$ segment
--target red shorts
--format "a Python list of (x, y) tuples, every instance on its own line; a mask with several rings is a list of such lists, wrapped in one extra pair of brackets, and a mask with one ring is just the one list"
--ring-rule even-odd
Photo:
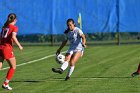
[(1, 45), (0, 48), (0, 56), (4, 58), (5, 59), (9, 59), (14, 57), (13, 49), (11, 45)]

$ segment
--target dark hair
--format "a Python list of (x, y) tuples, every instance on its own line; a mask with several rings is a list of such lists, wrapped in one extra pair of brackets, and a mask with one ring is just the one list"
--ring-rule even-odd
[(69, 22), (73, 22), (71, 23), (75, 24), (74, 20), (71, 18), (70, 17), (67, 21), (67, 25)]
[(16, 14), (12, 13), (11, 12), (8, 16), (7, 20), (4, 25), (3, 28), (7, 26), (11, 23), (16, 19)]
[[(67, 26), (69, 22), (71, 22), (75, 25), (73, 26), (76, 26), (74, 20), (71, 18), (70, 17), (67, 21)], [(64, 33), (68, 33), (69, 29), (68, 27), (64, 32)]]

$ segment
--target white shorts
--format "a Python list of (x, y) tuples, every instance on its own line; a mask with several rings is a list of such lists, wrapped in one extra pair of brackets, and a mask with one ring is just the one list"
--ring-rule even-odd
[(74, 55), (72, 54), (76, 52), (81, 52), (82, 53), (81, 56), (82, 58), (84, 51), (84, 49), (69, 49), (66, 54)]

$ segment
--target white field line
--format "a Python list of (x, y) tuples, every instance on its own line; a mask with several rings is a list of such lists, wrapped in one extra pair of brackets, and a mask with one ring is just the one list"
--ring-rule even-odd
[[(37, 62), (51, 57), (56, 56), (55, 54), (51, 54), (53, 55), (49, 55), (35, 60), (30, 61), (20, 64), (16, 65), (16, 67), (17, 67), (29, 64)], [(1, 71), (4, 70), (9, 69), (9, 67), (4, 67), (6, 68), (2, 68)], [(66, 51), (62, 52), (60, 53), (65, 53)]]

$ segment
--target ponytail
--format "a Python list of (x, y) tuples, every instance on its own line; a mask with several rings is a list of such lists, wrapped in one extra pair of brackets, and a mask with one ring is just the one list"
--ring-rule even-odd
[(16, 18), (16, 14), (12, 13), (11, 12), (8, 16), (7, 20), (4, 24), (3, 28), (4, 28), (14, 21)]

